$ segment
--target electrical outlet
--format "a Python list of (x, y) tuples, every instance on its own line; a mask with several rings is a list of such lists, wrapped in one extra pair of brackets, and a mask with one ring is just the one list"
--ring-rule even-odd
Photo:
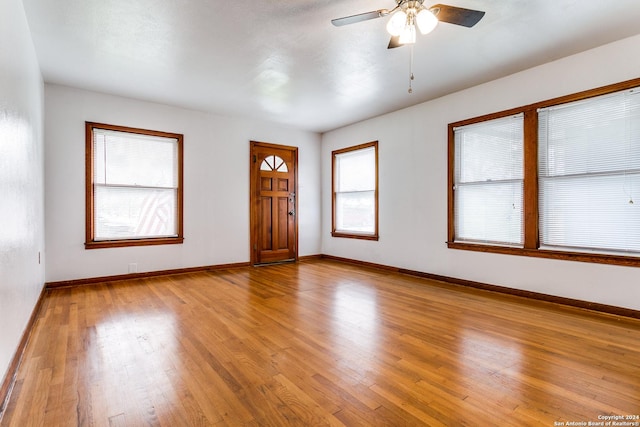
[(128, 272), (131, 273), (137, 273), (138, 271), (138, 267), (137, 263), (129, 263), (128, 266)]

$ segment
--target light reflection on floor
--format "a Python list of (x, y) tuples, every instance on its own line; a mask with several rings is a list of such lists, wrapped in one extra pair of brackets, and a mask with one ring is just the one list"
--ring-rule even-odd
[[(508, 337), (501, 337), (493, 333), (470, 328), (461, 328), (460, 331), (459, 357), (467, 363), (461, 364), (462, 369), (469, 368), (467, 374), (477, 371), (478, 365), (483, 365), (496, 372), (506, 368), (517, 370), (521, 363), (522, 354), (519, 343)], [(492, 363), (491, 360), (500, 360), (500, 364)]]
[(376, 355), (380, 338), (379, 333), (380, 317), (376, 290), (368, 287), (355, 284), (350, 284), (345, 286), (337, 286), (333, 298), (333, 326), (332, 334), (337, 345), (352, 349), (352, 354), (357, 357), (359, 369), (366, 369), (371, 368), (364, 362)]
[[(494, 404), (515, 409), (514, 404), (528, 392), (517, 386), (517, 380), (522, 374), (522, 367), (527, 361), (523, 359), (521, 344), (512, 337), (502, 336), (492, 331), (484, 331), (470, 327), (460, 328), (460, 333), (457, 357), (461, 361), (457, 365), (459, 374), (455, 377), (468, 379), (466, 393), (472, 396), (481, 396), (489, 389), (494, 391)], [(467, 403), (471, 405), (476, 397), (471, 397)]]

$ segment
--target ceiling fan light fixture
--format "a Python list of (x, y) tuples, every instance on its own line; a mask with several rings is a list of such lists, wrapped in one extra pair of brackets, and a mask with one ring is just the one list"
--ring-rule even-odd
[(403, 10), (399, 10), (393, 14), (389, 20), (386, 27), (388, 32), (393, 36), (400, 36), (404, 30), (407, 23), (407, 14)]
[(436, 17), (430, 10), (424, 8), (420, 10), (416, 16), (416, 23), (422, 35), (427, 34), (434, 30), (437, 25), (439, 21)]
[(407, 24), (400, 35), (399, 39), (399, 43), (404, 45), (405, 44), (414, 44), (416, 41), (416, 30), (415, 25), (411, 24)]

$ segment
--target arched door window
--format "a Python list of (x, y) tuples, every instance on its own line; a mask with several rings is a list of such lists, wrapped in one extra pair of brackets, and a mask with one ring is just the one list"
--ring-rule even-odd
[(269, 155), (261, 162), (260, 170), (265, 171), (288, 172), (288, 168), (284, 160), (278, 156), (274, 155)]

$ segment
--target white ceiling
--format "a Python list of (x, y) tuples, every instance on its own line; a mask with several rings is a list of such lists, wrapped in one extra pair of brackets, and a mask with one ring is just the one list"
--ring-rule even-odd
[(486, 15), (473, 29), (442, 23), (430, 34), (419, 37), (414, 49), (414, 71), (413, 94), (407, 93), (411, 49), (407, 47), (388, 50), (387, 17), (335, 28), (330, 19), (395, 6), (395, 0), (305, 0), (236, 1), (196, 0), (23, 0), (40, 64), (45, 81), (210, 112), (258, 118), (313, 131), (321, 132), (406, 107), (575, 53), (640, 33), (640, 0), (452, 0), (446, 4), (486, 11)]

